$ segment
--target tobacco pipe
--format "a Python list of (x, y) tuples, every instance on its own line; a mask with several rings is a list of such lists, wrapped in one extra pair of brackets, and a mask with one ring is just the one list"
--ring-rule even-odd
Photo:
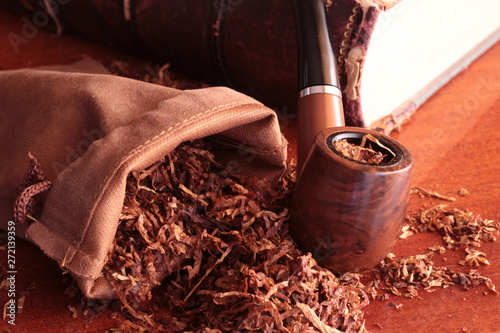
[[(363, 128), (345, 127), (341, 92), (338, 78), (336, 62), (326, 17), (326, 10), (323, 0), (292, 0), (294, 5), (299, 59), (299, 91), (297, 117), (298, 121), (297, 168), (298, 179), (292, 198), (290, 229), (292, 236), (302, 250), (310, 252), (320, 265), (336, 273), (355, 272), (375, 266), (391, 251), (401, 233), (410, 190), (410, 177), (412, 165), (412, 157), (408, 149), (394, 139), (380, 133)], [(377, 165), (357, 161), (345, 156), (335, 148), (335, 141), (344, 139), (358, 145), (368, 134), (379, 143), (371, 147), (387, 156), (382, 163)]]

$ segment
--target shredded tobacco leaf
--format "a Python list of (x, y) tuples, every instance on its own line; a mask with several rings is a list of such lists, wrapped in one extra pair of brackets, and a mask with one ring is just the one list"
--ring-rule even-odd
[(26, 298), (27, 295), (34, 289), (35, 289), (35, 285), (36, 284), (32, 283), (25, 289), (19, 292), (19, 296), (17, 300), (17, 313), (19, 314), (23, 313), (24, 309), (24, 305)]
[(458, 193), (459, 195), (464, 196), (470, 195), (470, 194), (468, 190), (464, 188), (460, 188), (459, 192)]
[(407, 217), (407, 224), (412, 232), (416, 233), (430, 231), (437, 231), (442, 237), (443, 241), (449, 249), (465, 246), (479, 247), (481, 241), (496, 241), (496, 236), (499, 231), (499, 224), (492, 220), (484, 219), (480, 216), (466, 210), (462, 210), (457, 208), (450, 208), (445, 205), (437, 205), (427, 209), (423, 209), (414, 213), (412, 216)]
[[(483, 219), (478, 215), (456, 208), (449, 208), (445, 205), (438, 205), (428, 209), (422, 209), (407, 217), (403, 232), (402, 238), (406, 238), (415, 233), (424, 232), (436, 232), (441, 235), (444, 243), (449, 249), (455, 250), (461, 247), (465, 248), (466, 255), (464, 259), (459, 261), (459, 265), (473, 267), (468, 274), (453, 271), (449, 268), (435, 266), (431, 259), (436, 254), (442, 255), (447, 250), (441, 246), (432, 246), (429, 253), (396, 260), (392, 254), (385, 258), (376, 269), (371, 272), (375, 278), (367, 286), (367, 291), (373, 298), (386, 299), (389, 294), (413, 298), (418, 296), (418, 289), (422, 288), (429, 292), (435, 291), (437, 287), (444, 288), (456, 285), (461, 286), (467, 290), (473, 286), (484, 284), (491, 293), (498, 294), (496, 288), (491, 279), (480, 275), (475, 269), (482, 265), (489, 265), (486, 254), (470, 247), (479, 247), (482, 241), (495, 241), (500, 225), (491, 220)], [(383, 294), (379, 296), (379, 290), (383, 290)]]
[[(377, 146), (382, 148), (390, 152), (394, 156), (395, 156), (393, 152), (388, 148), (382, 145), (378, 139), (369, 134), (368, 134), (363, 137), (361, 142), (359, 145), (354, 143), (349, 142), (347, 139), (341, 139), (334, 142), (334, 148), (344, 156), (353, 160), (364, 163), (378, 165), (384, 163), (384, 159), (387, 155), (383, 154), (379, 151), (373, 150), (371, 142)], [(369, 140), (371, 143), (368, 143)]]
[[(472, 270), (467, 274), (456, 272), (449, 268), (435, 266), (431, 258), (437, 253), (431, 250), (429, 253), (400, 259), (395, 259), (393, 253), (388, 256), (371, 272), (375, 278), (367, 285), (367, 291), (372, 298), (387, 299), (389, 294), (411, 298), (418, 297), (418, 290), (421, 288), (428, 292), (434, 292), (438, 288), (446, 288), (452, 286), (460, 286), (466, 290), (473, 286), (481, 284), (485, 284), (489, 291), (498, 294), (493, 283), (489, 278), (482, 276), (476, 271)], [(383, 294), (379, 295), (381, 289)]]
[(481, 264), (488, 265), (490, 265), (489, 261), (486, 258), (486, 254), (475, 249), (471, 248), (466, 248), (465, 250), (467, 254), (464, 260), (459, 261), (459, 264), (465, 266), (469, 266), (474, 268), (478, 268)]
[(425, 195), (433, 197), (444, 200), (450, 201), (454, 201), (457, 199), (456, 198), (448, 196), (443, 195), (438, 193), (439, 192), (427, 190), (421, 187), (415, 187), (411, 189), (411, 192), (412, 194), (417, 193), (422, 197)]
[(114, 59), (111, 63), (107, 65), (107, 68), (112, 74), (135, 79), (142, 81), (156, 84), (178, 89), (195, 89), (209, 86), (208, 85), (196, 80), (187, 77), (171, 69), (170, 63), (166, 63), (161, 65), (151, 62), (141, 62), (140, 64)]
[(340, 278), (320, 267), (310, 255), (301, 252), (291, 238), (287, 224), (289, 203), (292, 185), (293, 171), (289, 169), (274, 188), (265, 180), (232, 176), (217, 163), (205, 142), (198, 141), (187, 144), (183, 144), (161, 161), (142, 171), (133, 173), (128, 177), (126, 195), (113, 250), (105, 267), (105, 274), (116, 291), (130, 318), (118, 330), (133, 330), (215, 332), (263, 330), (273, 332), (365, 332), (362, 310), (370, 301), (359, 279), (352, 276)]

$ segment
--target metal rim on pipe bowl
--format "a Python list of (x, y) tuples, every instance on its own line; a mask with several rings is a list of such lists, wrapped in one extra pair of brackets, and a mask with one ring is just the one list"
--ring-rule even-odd
[[(320, 266), (327, 268), (336, 273), (357, 272), (374, 267), (392, 250), (401, 233), (406, 212), (410, 190), (410, 179), (413, 160), (410, 151), (396, 140), (380, 133), (363, 128), (349, 127), (336, 127), (323, 130), (317, 135), (297, 181), (292, 200), (290, 227), (292, 236), (302, 250), (311, 253)], [(372, 145), (373, 150), (389, 155), (379, 164), (373, 164), (360, 162), (345, 156), (334, 147), (335, 141), (344, 139), (348, 142), (358, 144), (368, 135), (377, 139), (379, 144)]]

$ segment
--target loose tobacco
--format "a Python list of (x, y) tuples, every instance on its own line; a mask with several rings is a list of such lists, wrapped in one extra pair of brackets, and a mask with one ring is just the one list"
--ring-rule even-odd
[(288, 170), (275, 188), (263, 180), (233, 177), (216, 162), (205, 143), (200, 141), (180, 146), (163, 160), (142, 171), (133, 173), (128, 177), (125, 200), (113, 250), (105, 267), (105, 273), (131, 318), (122, 325), (124, 330), (190, 331), (201, 332), (240, 331), (265, 329), (278, 332), (365, 332), (362, 309), (368, 304), (368, 298), (359, 280), (350, 277), (348, 283), (318, 265), (311, 255), (302, 253), (290, 237), (287, 225), (288, 207), (293, 171)]
[(385, 159), (387, 155), (384, 154), (375, 147), (381, 148), (390, 153), (394, 157), (395, 155), (390, 149), (386, 147), (376, 138), (370, 134), (366, 134), (361, 140), (362, 141), (358, 144), (350, 142), (346, 139), (338, 140), (334, 142), (334, 148), (340, 153), (344, 156), (348, 158), (358, 162), (376, 165), (383, 164)]
[[(490, 278), (480, 275), (476, 269), (483, 265), (489, 265), (486, 255), (473, 247), (480, 247), (482, 242), (495, 241), (499, 230), (499, 224), (491, 220), (484, 219), (468, 211), (455, 208), (450, 208), (445, 205), (437, 205), (428, 209), (422, 209), (407, 217), (406, 224), (403, 230), (404, 239), (414, 233), (427, 232), (438, 232), (441, 236), (445, 246), (433, 246), (428, 253), (395, 260), (392, 254), (386, 258), (372, 271), (373, 279), (367, 286), (368, 293), (374, 298), (385, 299), (390, 294), (412, 298), (417, 297), (419, 288), (429, 292), (435, 291), (437, 287), (444, 288), (452, 286), (460, 286), (465, 290), (483, 283), (491, 293), (499, 294)], [(463, 247), (466, 254), (464, 259), (459, 261), (459, 265), (472, 267), (468, 273), (456, 272), (449, 268), (435, 266), (432, 260), (432, 256), (445, 254), (446, 248), (455, 250)]]

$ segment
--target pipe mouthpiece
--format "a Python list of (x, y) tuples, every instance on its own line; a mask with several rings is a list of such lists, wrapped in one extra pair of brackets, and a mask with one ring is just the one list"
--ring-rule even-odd
[(325, 85), (339, 87), (337, 68), (335, 56), (333, 50), (333, 46), (326, 18), (326, 12), (323, 0), (294, 0), (294, 6), (296, 18), (298, 49), (299, 51), (299, 90), (312, 86)]

